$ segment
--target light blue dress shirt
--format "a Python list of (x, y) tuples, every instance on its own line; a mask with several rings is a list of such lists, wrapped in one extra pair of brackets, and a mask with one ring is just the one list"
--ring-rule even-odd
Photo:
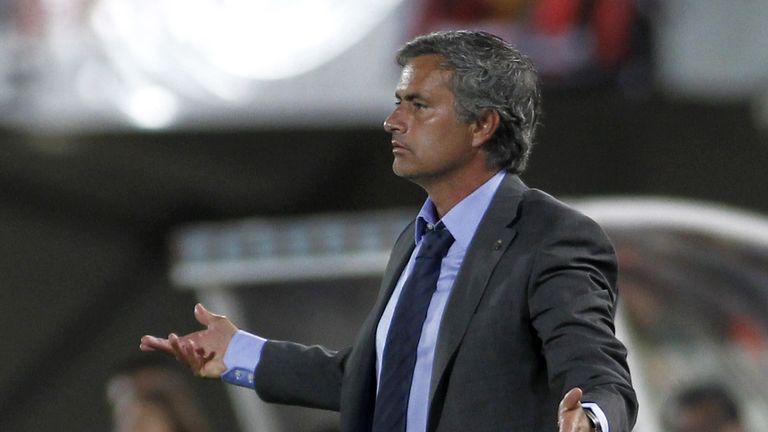
[[(484, 215), (505, 174), (502, 170), (461, 201), (439, 221), (432, 201), (428, 198), (418, 214), (415, 235), (415, 248), (400, 278), (379, 322), (376, 333), (377, 381), (380, 373), (384, 346), (395, 308), (404, 284), (411, 272), (427, 226), (442, 222), (452, 235), (455, 240), (442, 262), (436, 289), (429, 306), (417, 349), (417, 357), (409, 399), (406, 432), (422, 432), (426, 430), (431, 375), (438, 332), (446, 304), (467, 250)], [(261, 349), (267, 340), (243, 331), (238, 331), (233, 338), (223, 359), (228, 369), (222, 376), (223, 380), (231, 384), (254, 388), (253, 375), (261, 356)], [(603, 432), (609, 432), (607, 418), (596, 404), (584, 403), (584, 407), (593, 411), (600, 421)]]
[(422, 432), (426, 430), (431, 374), (438, 331), (445, 307), (460, 267), (470, 243), (480, 222), (504, 176), (504, 172), (500, 172), (453, 207), (443, 218), (439, 221), (432, 201), (428, 198), (419, 213), (417, 219), (415, 237), (416, 246), (400, 278), (379, 322), (376, 333), (377, 379), (380, 373), (385, 341), (395, 308), (404, 284), (411, 272), (427, 225), (434, 225), (441, 221), (455, 239), (441, 265), (440, 273), (435, 292), (428, 308), (417, 350), (417, 356), (409, 399), (406, 432)]

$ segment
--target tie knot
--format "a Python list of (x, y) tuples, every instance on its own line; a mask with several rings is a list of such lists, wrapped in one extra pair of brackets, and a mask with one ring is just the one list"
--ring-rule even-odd
[(426, 231), (422, 238), (422, 243), (417, 257), (429, 257), (444, 258), (454, 241), (453, 237), (451, 234), (442, 223), (435, 226), (428, 226)]

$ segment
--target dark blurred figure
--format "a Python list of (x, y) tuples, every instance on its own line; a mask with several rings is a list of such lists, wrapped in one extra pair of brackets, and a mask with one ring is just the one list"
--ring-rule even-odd
[(132, 360), (121, 366), (107, 382), (107, 397), (112, 408), (113, 432), (207, 432), (211, 430), (207, 420), (203, 417), (201, 408), (194, 397), (194, 392), (186, 376), (181, 373), (176, 365), (154, 357), (144, 357), (140, 359)]
[(684, 389), (677, 395), (665, 418), (665, 429), (669, 432), (745, 432), (742, 422), (740, 410), (735, 398), (720, 384), (707, 383), (694, 385)]

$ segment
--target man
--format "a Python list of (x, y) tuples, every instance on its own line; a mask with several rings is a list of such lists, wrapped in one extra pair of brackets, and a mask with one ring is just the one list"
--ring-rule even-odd
[(377, 301), (351, 348), (338, 352), (286, 342), (264, 340), (238, 330), (231, 322), (196, 305), (195, 316), (208, 329), (181, 337), (171, 334), (167, 340), (144, 336), (140, 349), (170, 352), (202, 377), (223, 377), (226, 381), (252, 386), (265, 401), (341, 410), (341, 431), (458, 431), (571, 432), (597, 430), (617, 432), (630, 431), (635, 420), (637, 405), (626, 361), (626, 350), (614, 335), (616, 261), (612, 246), (596, 223), (541, 192), (527, 188), (518, 177), (527, 161), (538, 120), (540, 97), (537, 77), (530, 61), (501, 39), (483, 32), (455, 31), (420, 36), (402, 47), (397, 58), (403, 69), (396, 91), (396, 106), (383, 125), (392, 136), (393, 172), (422, 186), (429, 195), (416, 221), (407, 227), (394, 246)]

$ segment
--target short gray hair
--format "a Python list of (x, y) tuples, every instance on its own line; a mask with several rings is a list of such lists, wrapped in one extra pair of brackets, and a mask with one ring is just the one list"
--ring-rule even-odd
[(399, 65), (404, 66), (413, 58), (424, 55), (440, 55), (443, 59), (442, 66), (453, 72), (453, 90), (456, 101), (456, 110), (459, 120), (470, 122), (476, 120), (489, 110), (496, 111), (500, 117), (500, 124), (496, 132), (484, 145), (488, 158), (489, 166), (516, 174), (524, 170), (528, 161), (539, 119), (541, 102), (541, 93), (537, 74), (530, 60), (514, 47), (498, 37), (485, 32), (461, 30), (431, 33), (417, 37), (400, 48), (396, 58)]

